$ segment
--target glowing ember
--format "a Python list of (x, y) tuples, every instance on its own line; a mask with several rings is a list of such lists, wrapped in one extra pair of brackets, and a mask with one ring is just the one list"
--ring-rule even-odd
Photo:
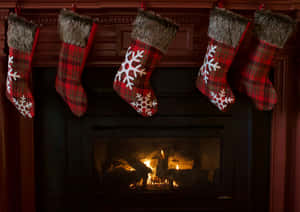
[(176, 166), (176, 170), (179, 170), (179, 165), (177, 164)]

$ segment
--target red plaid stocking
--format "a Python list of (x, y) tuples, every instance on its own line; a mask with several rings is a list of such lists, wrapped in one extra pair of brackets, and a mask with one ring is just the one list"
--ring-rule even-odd
[(247, 52), (248, 55), (243, 57), (249, 59), (245, 62), (240, 63), (241, 67), (239, 67), (240, 73), (238, 73), (238, 78), (236, 82), (240, 91), (247, 94), (253, 101), (258, 110), (271, 110), (277, 102), (277, 94), (271, 82), (268, 77), (272, 61), (278, 48), (282, 48), (293, 30), (295, 24), (293, 20), (287, 16), (278, 14), (271, 13), (270, 11), (260, 10), (255, 13), (255, 27), (254, 31), (256, 35), (255, 41), (251, 44), (250, 48)]
[(91, 18), (79, 15), (72, 11), (66, 10), (62, 10), (59, 16), (59, 23), (61, 38), (63, 42), (62, 47), (60, 52), (58, 69), (56, 81), (56, 90), (67, 104), (73, 113), (77, 116), (82, 116), (86, 112), (87, 106), (87, 97), (81, 83), (81, 77), (86, 61), (89, 51), (91, 47), (97, 25), (93, 21)]
[(34, 115), (34, 99), (31, 90), (31, 70), (32, 72), (31, 64), (39, 33), (39, 29), (36, 25), (31, 23), (23, 18), (16, 15), (17, 14), (11, 14), (8, 19), (8, 31), (7, 33), (9, 50), (8, 63), (8, 70), (6, 84), (6, 95), (8, 99), (12, 102), (17, 109), (24, 117), (28, 118), (32, 118)]
[(227, 81), (227, 73), (235, 56), (239, 44), (249, 24), (247, 19), (222, 8), (215, 8), (211, 11), (208, 31), (209, 41), (208, 46), (203, 65), (200, 68), (196, 82), (197, 87), (204, 95), (208, 97), (213, 104), (218, 107), (219, 110), (224, 111), (228, 108), (229, 105), (234, 103), (235, 98), (231, 89)]
[(153, 71), (166, 51), (169, 44), (175, 36), (177, 30), (177, 26), (168, 20), (148, 11), (140, 10), (135, 22), (132, 36), (134, 40), (128, 49), (125, 58), (125, 60), (122, 64), (115, 77), (114, 84), (114, 89), (120, 96), (123, 99), (135, 109), (140, 114), (146, 117), (151, 116), (157, 112), (157, 99), (150, 85), (150, 78)]

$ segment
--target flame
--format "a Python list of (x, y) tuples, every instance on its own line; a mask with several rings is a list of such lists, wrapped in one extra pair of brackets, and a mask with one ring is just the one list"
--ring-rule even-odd
[(179, 187), (179, 185), (174, 179), (172, 183), (173, 187)]
[(142, 161), (146, 166), (152, 170), (154, 169), (151, 167), (151, 160), (149, 159), (145, 159), (147, 160)]
[[(153, 159), (146, 158), (139, 160), (146, 165), (144, 166), (146, 166), (151, 169), (152, 172), (147, 174), (146, 185), (169, 185), (169, 179), (163, 179), (157, 176), (156, 171), (157, 173), (157, 168), (156, 168), (158, 164), (158, 160), (157, 159)], [(143, 184), (143, 177), (141, 181), (137, 183), (137, 186), (142, 186)], [(161, 156), (165, 158), (163, 150), (161, 150)]]
[(147, 182), (146, 180), (147, 184), (152, 184), (152, 177), (151, 173), (148, 173)]
[[(145, 186), (149, 189), (154, 189), (151, 187), (168, 188), (170, 187), (177, 188), (181, 186), (172, 178), (172, 179), (167, 176), (161, 177), (160, 178), (157, 174), (158, 165), (160, 164), (161, 160), (167, 160), (168, 165), (167, 169), (171, 171), (172, 170), (178, 171), (181, 170), (189, 170), (193, 168), (194, 164), (194, 160), (190, 160), (183, 156), (179, 154), (168, 155), (168, 157), (167, 158), (163, 149), (162, 149), (155, 151), (145, 157), (143, 154), (143, 158), (139, 158), (140, 162), (141, 162), (147, 167), (150, 169), (146, 176), (140, 179), (135, 183), (129, 185), (130, 190), (131, 189), (136, 189), (136, 188)], [(129, 169), (127, 168), (127, 170), (131, 170)]]
[(165, 155), (163, 150), (161, 150), (161, 155), (163, 159), (165, 159)]

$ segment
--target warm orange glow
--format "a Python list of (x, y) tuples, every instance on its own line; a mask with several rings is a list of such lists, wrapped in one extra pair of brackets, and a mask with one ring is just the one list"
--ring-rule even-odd
[[(168, 185), (169, 184), (169, 180), (167, 179), (164, 180), (158, 177), (156, 173), (157, 173), (157, 169), (158, 161), (157, 159), (153, 159), (145, 158), (146, 159), (141, 159), (141, 163), (142, 161), (146, 166), (152, 170), (152, 172), (147, 174), (146, 184), (149, 185), (160, 185), (164, 184)], [(137, 184), (138, 186), (142, 186), (143, 184), (143, 179), (142, 177), (142, 181)], [(163, 151), (161, 151), (161, 154), (164, 155)]]
[(165, 159), (165, 155), (163, 150), (161, 150), (161, 155), (163, 159)]
[[(143, 158), (139, 160), (147, 167), (151, 169), (151, 172), (147, 174), (147, 179), (145, 179), (141, 178), (136, 184), (131, 184), (128, 186), (132, 189), (136, 189), (136, 187), (143, 187), (145, 182), (146, 186), (170, 186), (170, 185), (175, 188), (179, 187), (179, 184), (174, 180), (173, 180), (166, 178), (161, 178), (157, 176), (157, 167), (159, 163), (159, 160), (164, 160), (166, 156), (164, 152), (161, 148), (160, 152), (161, 159), (157, 159), (154, 154), (149, 155), (147, 158)], [(188, 169), (192, 168), (194, 161), (188, 161), (181, 158), (176, 157), (176, 158), (172, 157), (172, 161), (168, 160), (168, 169), (171, 170), (173, 169), (180, 170), (184, 167), (184, 169)], [(158, 151), (156, 155), (160, 153), (159, 152)], [(174, 161), (178, 161), (175, 164)]]
[(147, 159), (143, 161), (142, 161), (148, 168), (153, 169), (151, 166), (151, 160)]
[[(136, 189), (140, 187), (146, 186), (147, 189), (162, 189), (166, 188), (169, 189), (170, 187), (177, 188), (181, 186), (173, 178), (177, 176), (174, 172), (174, 169), (177, 173), (181, 170), (189, 170), (193, 169), (194, 164), (194, 160), (190, 160), (189, 158), (178, 153), (168, 154), (167, 155), (163, 149), (160, 149), (146, 155), (144, 154), (137, 156), (139, 161), (143, 163), (149, 170), (147, 170), (147, 176), (139, 178), (137, 182), (129, 184), (129, 189)], [(110, 170), (121, 168), (129, 172), (138, 171), (133, 167), (124, 159), (119, 159), (117, 165), (115, 164), (110, 167)], [(166, 163), (166, 161), (168, 166), (166, 167), (162, 164)], [(160, 175), (158, 177), (158, 167)], [(172, 175), (168, 175), (172, 173), (176, 175)]]
[(194, 164), (194, 160), (189, 160), (186, 158), (178, 154), (179, 155), (174, 155), (169, 157), (168, 160), (168, 169), (174, 169), (178, 170), (177, 167), (178, 166), (180, 170), (189, 170), (193, 169)]
[(172, 184), (173, 184), (173, 187), (178, 187), (180, 186), (176, 183), (175, 179)]
[(127, 161), (121, 159), (116, 161), (120, 164), (113, 166), (111, 166), (108, 171), (113, 171), (111, 170), (121, 168), (123, 169), (130, 172), (136, 171), (136, 169), (131, 166)]

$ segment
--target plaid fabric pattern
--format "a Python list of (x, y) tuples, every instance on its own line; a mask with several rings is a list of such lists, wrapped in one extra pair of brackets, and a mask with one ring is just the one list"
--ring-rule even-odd
[(8, 99), (12, 102), (17, 109), (24, 117), (28, 118), (32, 118), (34, 115), (34, 101), (33, 96), (31, 90), (31, 70), (32, 72), (31, 66), (32, 56), (30, 52), (28, 53), (24, 52), (11, 48), (9, 48), (8, 66), (8, 70), (6, 82), (6, 95)]
[(196, 86), (201, 93), (208, 97), (213, 104), (218, 107), (218, 109), (222, 111), (226, 111), (229, 105), (234, 103), (235, 99), (234, 95), (227, 81), (227, 73), (236, 53), (236, 49), (220, 43), (212, 39), (210, 39), (208, 44), (208, 48), (206, 53), (204, 62), (199, 71), (198, 76), (196, 82)]
[(246, 93), (253, 101), (255, 105), (258, 110), (271, 110), (277, 102), (277, 96), (276, 91), (268, 77), (272, 61), (276, 52), (277, 47), (271, 45), (263, 41), (257, 41), (257, 44), (253, 45), (249, 51), (249, 56), (247, 63), (243, 64), (240, 74), (240, 78), (238, 87), (240, 92)]
[(83, 64), (84, 60), (85, 49), (71, 44), (63, 43), (60, 53), (59, 59), (58, 70), (56, 80), (56, 90), (67, 104), (73, 113), (77, 116), (82, 116), (86, 112), (87, 106), (87, 97), (85, 92), (81, 84), (81, 75), (83, 71)]
[(129, 47), (126, 54), (125, 59), (118, 71), (115, 77), (114, 84), (113, 86), (118, 95), (129, 104), (140, 114), (145, 117), (153, 116), (157, 111), (157, 99), (151, 87), (150, 82), (150, 78), (153, 71), (156, 66), (162, 58), (162, 53), (157, 49), (135, 39)]

